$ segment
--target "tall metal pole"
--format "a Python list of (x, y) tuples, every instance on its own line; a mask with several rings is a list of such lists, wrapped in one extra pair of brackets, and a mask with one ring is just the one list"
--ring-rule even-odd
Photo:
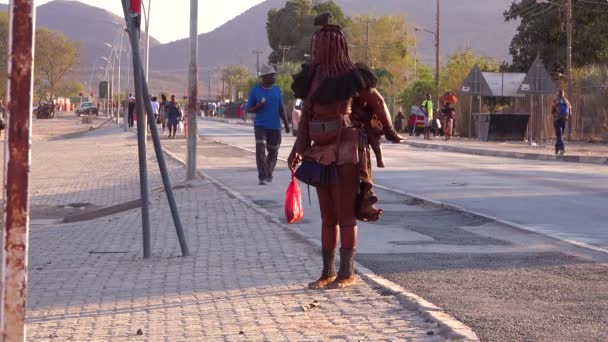
[[(160, 142), (160, 137), (157, 128), (156, 123), (153, 119), (153, 113), (150, 101), (144, 101), (145, 111), (150, 119), (150, 128), (152, 140), (168, 202), (170, 208), (182, 254), (182, 256), (189, 256), (189, 252), (183, 227), (180, 219), (172, 186), (170, 180), (166, 163)], [(128, 25), (127, 31), (129, 32), (134, 65), (134, 69), (138, 70), (134, 73), (137, 78), (135, 81), (136, 90), (141, 90), (143, 98), (149, 98), (150, 96), (146, 80), (142, 77), (144, 73), (139, 50), (139, 29), (135, 24), (134, 20), (131, 16), (133, 13), (127, 10), (129, 0), (122, 0), (123, 8)], [(143, 202), (144, 193), (142, 188), (142, 200)], [(145, 191), (147, 198), (147, 187)], [(148, 205), (145, 202), (141, 204)], [(142, 207), (142, 215), (143, 213), (143, 205)]]
[(148, 7), (144, 8), (146, 16), (145, 21), (146, 38), (145, 49), (145, 62), (144, 66), (145, 74), (145, 79), (148, 80), (149, 78), (149, 72), (150, 40), (150, 35), (149, 30), (150, 24), (151, 4), (151, 0), (149, 0), (148, 3)]
[[(129, 101), (130, 81), (130, 67), (131, 63), (127, 63), (127, 85), (125, 94), (125, 98), (124, 107), (125, 109), (123, 113), (123, 124), (124, 130), (126, 133), (129, 129), (128, 124), (128, 105)], [(129, 54), (129, 50), (127, 50), (127, 57)], [(128, 56), (127, 59), (128, 61)]]
[(366, 63), (369, 67), (369, 37), (370, 21), (371, 20), (367, 19), (366, 24), (366, 40), (365, 57)]
[[(150, 12), (151, 0), (148, 0), (148, 7), (145, 7), (145, 2), (141, 2), (144, 14), (144, 21), (146, 35), (145, 40), (145, 53), (143, 65), (144, 73), (142, 76), (147, 80), (149, 77), (149, 42), (150, 35), (149, 34)], [(138, 120), (142, 120), (146, 129), (144, 136), (144, 142), (147, 143), (147, 133), (148, 121), (146, 115), (142, 115), (142, 114), (138, 112)], [(143, 100), (146, 102), (150, 102), (149, 98)], [(139, 41), (138, 46), (139, 48)]]
[[(572, 0), (566, 0), (567, 22), (567, 83), (568, 81), (567, 89), (568, 99), (571, 100), (572, 98), (572, 60), (573, 20), (573, 15)], [(572, 140), (571, 139), (572, 133), (572, 125), (574, 121), (570, 118), (568, 126), (568, 141)]]
[(187, 168), (187, 180), (194, 180), (197, 176), (197, 138), (198, 134), (197, 127), (198, 97), (198, 65), (197, 61), (198, 57), (198, 0), (190, 0), (190, 52), (188, 110), (188, 143)]
[(120, 123), (119, 122), (120, 113), (121, 99), (120, 100), (121, 93), (121, 66), (122, 54), (123, 46), (124, 30), (121, 29), (118, 57), (118, 96), (117, 105), (116, 124)]
[[(141, 8), (134, 8), (127, 10), (127, 4), (131, 4), (129, 0), (122, 0), (126, 19), (127, 17), (127, 30), (130, 36), (132, 56), (134, 78), (136, 105), (136, 110), (138, 115), (137, 126), (139, 169), (140, 187), (142, 210), (143, 253), (145, 258), (151, 258), (151, 252), (150, 224), (149, 211), (148, 180), (147, 167), (147, 159), (145, 139), (146, 133), (146, 127), (143, 119), (144, 115), (144, 95), (142, 89), (143, 68), (139, 51), (140, 29), (136, 24), (140, 15)], [(131, 12), (133, 10), (138, 12)]]
[[(208, 97), (210, 100), (212, 99), (211, 94), (211, 83), (212, 71), (208, 71)], [(231, 96), (232, 98), (232, 93)]]
[(413, 31), (414, 43), (414, 79), (417, 79), (417, 43), (416, 30)]
[(259, 75), (260, 69), (260, 54), (263, 52), (259, 49), (257, 49), (252, 52), (255, 54), (256, 54), (256, 77), (260, 76)]
[(440, 105), (439, 92), (440, 92), (439, 88), (440, 62), (440, 0), (437, 0), (436, 27), (436, 71), (435, 78), (436, 98), (437, 104), (436, 108), (439, 109)]
[(33, 79), (34, 27), (34, 0), (10, 0), (10, 8), (7, 97), (8, 123), (6, 133), (4, 169), (4, 226), (2, 230), (2, 264), (0, 322), (0, 337), (2, 341), (25, 341), (25, 320), (27, 289), (28, 243), (29, 219), (29, 198), (30, 147)]

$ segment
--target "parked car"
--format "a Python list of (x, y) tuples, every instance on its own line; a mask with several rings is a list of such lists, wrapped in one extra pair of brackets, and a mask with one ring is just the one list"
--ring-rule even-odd
[(298, 126), (299, 124), (303, 106), (303, 100), (299, 99), (297, 99), (294, 105), (292, 112), (291, 120), (292, 122), (292, 135), (295, 136), (297, 135)]
[(421, 109), (416, 106), (412, 106), (408, 118), (408, 131), (410, 136), (417, 135), (424, 133), (425, 121), (425, 116)]
[(91, 102), (83, 102), (80, 106), (76, 108), (75, 112), (78, 117), (81, 115), (98, 115), (98, 109), (96, 104)]

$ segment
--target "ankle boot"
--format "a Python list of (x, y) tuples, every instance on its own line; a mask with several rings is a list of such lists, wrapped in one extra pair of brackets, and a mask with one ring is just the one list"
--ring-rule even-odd
[(335, 264), (336, 250), (334, 249), (322, 249), (323, 269), (321, 277), (316, 281), (308, 284), (308, 287), (312, 289), (320, 289), (326, 286), (336, 279), (336, 268)]
[(337, 277), (332, 283), (327, 286), (328, 289), (339, 289), (351, 286), (355, 284), (354, 263), (354, 257), (357, 249), (348, 249), (340, 248), (340, 266)]
[(378, 199), (373, 190), (373, 185), (369, 183), (362, 182), (360, 186), (360, 192), (357, 199), (356, 219), (363, 222), (376, 221), (379, 219), (383, 212), (383, 210), (376, 207), (375, 206), (378, 200)]

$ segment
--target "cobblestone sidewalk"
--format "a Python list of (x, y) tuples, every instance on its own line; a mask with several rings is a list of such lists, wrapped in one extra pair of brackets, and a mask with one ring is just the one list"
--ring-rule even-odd
[[(318, 276), (320, 263), (318, 251), (279, 226), (269, 222), (253, 210), (206, 181), (177, 184), (176, 196), (192, 255), (181, 258), (173, 226), (153, 155), (150, 150), (148, 161), (151, 186), (151, 210), (153, 259), (141, 259), (141, 229), (140, 210), (135, 210), (81, 223), (32, 225), (30, 235), (28, 312), (27, 335), (30, 341), (226, 341), (412, 340), (441, 341), (436, 323), (427, 323), (423, 317), (405, 307), (392, 296), (385, 296), (361, 280), (356, 287), (340, 291), (314, 291), (305, 289), (305, 283)], [(59, 206), (74, 202), (86, 202), (101, 206), (117, 204), (138, 198), (137, 150), (135, 136), (115, 128), (104, 128), (77, 139), (42, 141), (35, 140), (33, 150), (32, 183), (34, 192), (31, 204), (38, 206)], [(185, 173), (180, 165), (169, 160), (169, 168), (174, 183), (181, 181)], [(321, 306), (305, 311), (301, 308), (316, 300)]]

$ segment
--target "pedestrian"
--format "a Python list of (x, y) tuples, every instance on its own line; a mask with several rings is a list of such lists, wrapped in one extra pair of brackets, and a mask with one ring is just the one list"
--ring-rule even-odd
[[(276, 70), (271, 66), (267, 65), (263, 65), (260, 72), (261, 82), (252, 88), (249, 94), (247, 109), (247, 113), (255, 113), (254, 130), (256, 145), (256, 161), (258, 172), (258, 178), (260, 186), (272, 182), (274, 168), (275, 168), (278, 156), (278, 152), (281, 142), (281, 124), (280, 119), (283, 121), (285, 132), (289, 133), (289, 125), (286, 117), (282, 99), (282, 94), (280, 88), (275, 85)], [(266, 156), (266, 149), (268, 153)]]
[(159, 117), (160, 123), (162, 127), (162, 134), (164, 134), (167, 121), (166, 115), (165, 112), (165, 107), (167, 103), (167, 98), (165, 94), (161, 94), (161, 102), (159, 105)]
[(564, 135), (567, 123), (571, 115), (572, 108), (570, 103), (565, 96), (564, 90), (559, 90), (557, 97), (553, 102), (552, 109), (552, 113), (554, 121), (554, 126), (556, 135), (555, 154), (559, 154), (563, 155), (565, 152), (565, 146), (563, 137)]
[(159, 105), (157, 97), (152, 97), (151, 101), (151, 105), (155, 120), (158, 125), (160, 122), (159, 117), (160, 119), (159, 114), (160, 105)]
[(456, 115), (455, 107), (454, 107), (458, 100), (454, 93), (449, 91), (444, 94), (442, 100), (443, 106), (441, 110), (441, 114), (443, 121), (442, 125), (443, 127), (444, 136), (446, 141), (450, 140), (453, 134), (454, 128), (454, 123)]
[[(433, 123), (433, 104), (431, 94), (427, 92), (425, 99), (420, 107), (425, 116), (424, 139), (426, 140), (430, 140), (430, 130)], [(434, 138), (436, 135), (435, 130), (433, 130), (434, 134)]]
[(405, 122), (405, 117), (401, 111), (399, 111), (395, 118), (394, 127), (397, 132), (403, 132), (406, 126), (407, 126)]
[(169, 139), (175, 139), (175, 135), (177, 131), (177, 127), (180, 121), (181, 112), (181, 108), (178, 102), (176, 102), (175, 95), (171, 95), (171, 100), (168, 102), (166, 102), (164, 112), (167, 119), (167, 123), (169, 132)]
[[(381, 123), (383, 133), (389, 141), (399, 142), (403, 139), (394, 131), (386, 104), (375, 87), (377, 80), (369, 68), (360, 64), (355, 65), (349, 57), (346, 37), (339, 26), (329, 24), (330, 14), (319, 15), (315, 20), (315, 26), (324, 26), (312, 37), (311, 52), (311, 64), (303, 65), (302, 72), (294, 77), (293, 89), (296, 97), (304, 100), (304, 107), (298, 129), (296, 142), (288, 159), (288, 165), (293, 171), (301, 161), (302, 165), (295, 171), (299, 178), (319, 179), (306, 183), (316, 187), (322, 219), (322, 247), (323, 269), (321, 277), (308, 285), (312, 289), (329, 288), (336, 289), (354, 285), (355, 281), (353, 266), (357, 240), (357, 218), (365, 222), (368, 214), (378, 215), (379, 210), (372, 206), (377, 200), (371, 189), (371, 166), (369, 146), (360, 142), (365, 141), (364, 127), (376, 119)], [(340, 237), (340, 268), (336, 274), (335, 261), (339, 233)]]
[(240, 108), (241, 108), (241, 117), (244, 123), (245, 121), (246, 123), (247, 113), (247, 102), (243, 102)]
[(128, 100), (128, 127), (131, 128), (134, 126), (134, 114), (136, 105), (136, 101), (132, 94), (133, 93), (129, 93)]
[(211, 102), (209, 105), (209, 115), (210, 117), (214, 117), (215, 116), (216, 108), (217, 107), (215, 103)]

